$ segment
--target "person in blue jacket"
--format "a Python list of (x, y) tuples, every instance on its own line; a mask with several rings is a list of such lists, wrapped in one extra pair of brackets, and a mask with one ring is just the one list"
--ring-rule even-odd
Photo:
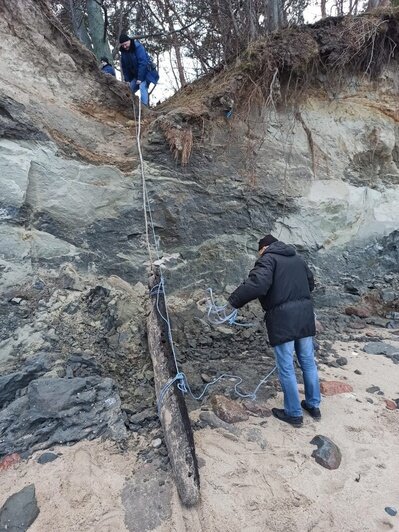
[(156, 85), (159, 79), (159, 75), (151, 59), (147, 53), (144, 47), (139, 41), (129, 37), (127, 34), (121, 34), (119, 40), (120, 44), (121, 64), (124, 80), (129, 83), (132, 93), (136, 93), (140, 89), (141, 102), (148, 107), (149, 99), (148, 88), (150, 83)]
[(105, 73), (110, 74), (115, 77), (116, 77), (116, 75), (114, 67), (109, 63), (108, 58), (104, 56), (105, 57), (101, 57), (101, 71)]

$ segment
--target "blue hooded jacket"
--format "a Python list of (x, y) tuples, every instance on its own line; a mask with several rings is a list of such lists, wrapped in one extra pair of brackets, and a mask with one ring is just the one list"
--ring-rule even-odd
[(120, 47), (122, 72), (123, 71), (124, 80), (130, 82), (133, 80), (148, 81), (146, 82), (156, 84), (159, 79), (159, 75), (154, 66), (143, 45), (138, 40), (130, 39), (131, 44), (129, 50), (126, 50), (122, 47)]
[(108, 65), (103, 66), (101, 70), (105, 73), (110, 74), (115, 77), (116, 77), (116, 75), (115, 70), (111, 64), (106, 64)]

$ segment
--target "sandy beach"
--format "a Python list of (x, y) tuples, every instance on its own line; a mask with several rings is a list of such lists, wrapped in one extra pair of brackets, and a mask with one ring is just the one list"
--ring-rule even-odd
[[(29, 530), (33, 532), (53, 532), (94, 531), (99, 532), (155, 530), (159, 532), (202, 531), (300, 532), (305, 531), (368, 532), (384, 530), (399, 530), (399, 516), (388, 516), (384, 507), (399, 508), (399, 410), (388, 410), (384, 399), (397, 399), (399, 395), (399, 366), (382, 356), (364, 354), (361, 343), (336, 343), (333, 348), (349, 362), (344, 367), (336, 368), (320, 365), (320, 378), (325, 381), (338, 380), (352, 385), (353, 392), (324, 397), (322, 405), (322, 420), (318, 423), (305, 415), (303, 428), (295, 429), (270, 417), (264, 418), (251, 416), (250, 420), (232, 425), (232, 431), (207, 428), (196, 431), (195, 438), (201, 478), (201, 504), (193, 509), (182, 508), (169, 472), (156, 471), (151, 463), (145, 463), (137, 454), (138, 447), (122, 452), (109, 442), (82, 442), (74, 446), (54, 448), (54, 452), (63, 453), (53, 462), (41, 466), (36, 460), (42, 452), (0, 473), (0, 505), (11, 494), (31, 483), (35, 485), (40, 514)], [(327, 470), (310, 457), (316, 447), (309, 443), (315, 435), (326, 435), (338, 446), (342, 454), (342, 462), (337, 470)], [(281, 406), (280, 393), (277, 398), (269, 401), (267, 406)], [(370, 386), (378, 386), (384, 394), (366, 392)], [(385, 337), (392, 339), (392, 335), (385, 331)]]

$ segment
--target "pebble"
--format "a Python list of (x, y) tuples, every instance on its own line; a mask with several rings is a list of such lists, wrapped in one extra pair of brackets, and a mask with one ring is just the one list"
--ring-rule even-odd
[(367, 387), (366, 392), (371, 393), (372, 393), (372, 394), (380, 391), (380, 388), (377, 386), (372, 386), (368, 388)]
[(0, 471), (5, 470), (11, 467), (21, 461), (21, 457), (19, 453), (13, 453), (6, 456), (0, 460)]
[(352, 386), (346, 383), (338, 381), (321, 381), (320, 384), (320, 390), (323, 395), (328, 396), (336, 395), (336, 394), (352, 392), (353, 390)]
[(158, 449), (162, 444), (162, 440), (159, 438), (157, 438), (153, 440), (151, 445), (152, 445), (153, 448)]
[(386, 408), (389, 410), (396, 410), (397, 408), (397, 403), (395, 401), (387, 399), (385, 399)]
[(57, 459), (59, 455), (51, 452), (45, 452), (38, 458), (37, 462), (42, 465), (53, 461)]
[(337, 469), (340, 465), (342, 457), (340, 450), (336, 444), (333, 441), (326, 437), (321, 435), (318, 435), (312, 439), (310, 443), (313, 445), (317, 445), (318, 448), (312, 452), (312, 457), (314, 457), (317, 463), (321, 465), (327, 469), (332, 470)]
[(249, 416), (241, 404), (238, 403), (221, 395), (214, 395), (211, 400), (212, 408), (214, 412), (219, 418), (225, 422), (230, 423), (235, 423), (241, 421), (249, 420)]
[(359, 370), (355, 370), (354, 373), (358, 375), (361, 375), (363, 373)]
[(336, 363), (340, 366), (342, 366), (347, 365), (348, 361), (347, 358), (343, 357), (340, 357), (336, 359)]
[(395, 508), (391, 507), (385, 507), (385, 511), (388, 515), (393, 516), (393, 517), (397, 515), (397, 510)]

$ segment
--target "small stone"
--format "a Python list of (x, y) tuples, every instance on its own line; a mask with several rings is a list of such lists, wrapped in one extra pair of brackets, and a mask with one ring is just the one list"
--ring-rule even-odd
[(263, 404), (258, 402), (249, 400), (245, 400), (242, 404), (243, 404), (244, 408), (253, 414), (254, 414), (260, 417), (270, 417), (272, 414), (271, 410)]
[(21, 301), (22, 303), (22, 298), (18, 297), (15, 297), (11, 299), (10, 302), (15, 305), (20, 305)]
[(320, 384), (320, 390), (323, 395), (328, 396), (332, 396), (337, 394), (353, 392), (353, 387), (346, 383), (338, 381), (321, 381)]
[(213, 379), (208, 375), (204, 373), (202, 373), (201, 375), (202, 381), (206, 383), (210, 383)]
[(159, 438), (157, 438), (153, 440), (151, 444), (154, 449), (158, 449), (162, 444), (162, 440)]
[(377, 386), (372, 386), (368, 388), (367, 387), (366, 392), (371, 393), (372, 393), (372, 394), (380, 391), (380, 388)]
[(222, 420), (212, 412), (207, 411), (205, 412), (201, 412), (199, 417), (201, 421), (207, 425), (212, 428), (221, 428), (225, 430), (234, 434), (240, 433), (236, 427), (232, 427), (231, 424), (227, 423)]
[(343, 366), (348, 364), (348, 362), (347, 358), (343, 357), (340, 357), (336, 359), (336, 363), (340, 366)]
[(352, 321), (348, 326), (350, 329), (359, 330), (366, 328), (366, 324), (364, 322), (358, 321)]
[(38, 458), (37, 462), (42, 465), (48, 463), (49, 463), (57, 459), (59, 455), (55, 453), (49, 452), (45, 452)]
[(350, 316), (356, 316), (360, 318), (366, 318), (370, 317), (370, 312), (368, 308), (367, 307), (355, 306), (350, 306), (345, 309), (345, 314), (349, 315)]
[(363, 373), (359, 370), (357, 368), (354, 372), (355, 374), (360, 375)]
[(30, 526), (35, 520), (40, 512), (37, 504), (34, 485), (32, 484), (27, 486), (20, 491), (10, 496), (6, 501), (0, 511), (0, 530), (5, 530), (23, 532), (27, 531)]
[(326, 437), (321, 435), (318, 435), (312, 439), (310, 443), (313, 445), (317, 445), (318, 448), (312, 452), (312, 457), (314, 457), (317, 463), (330, 470), (337, 469), (340, 465), (342, 457), (340, 450), (336, 444), (333, 441)]
[(389, 399), (385, 399), (386, 408), (389, 410), (396, 410), (397, 408), (397, 403), (394, 401)]
[(0, 471), (8, 469), (21, 461), (21, 457), (20, 454), (16, 453), (12, 453), (12, 454), (6, 456), (0, 460)]
[(371, 404), (374, 404), (374, 401), (370, 398), (366, 398), (366, 401)]
[(249, 415), (240, 404), (236, 402), (221, 395), (216, 395), (212, 397), (211, 403), (212, 407), (215, 414), (221, 419), (227, 423), (235, 423), (240, 421), (244, 421), (249, 419)]
[(391, 507), (385, 507), (385, 512), (389, 515), (393, 517), (397, 515), (397, 510), (395, 508)]
[(370, 317), (372, 318), (367, 318), (366, 321), (367, 324), (385, 328), (387, 324), (388, 320), (383, 318), (377, 317)]

